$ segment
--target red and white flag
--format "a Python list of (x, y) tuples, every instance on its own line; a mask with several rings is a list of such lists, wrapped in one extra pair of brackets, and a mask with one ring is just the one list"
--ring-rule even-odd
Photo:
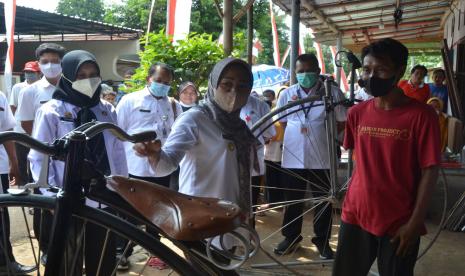
[[(340, 88), (344, 91), (349, 91), (349, 88), (345, 72), (343, 68), (341, 66), (341, 79)], [(334, 68), (337, 68), (335, 64), (335, 60), (337, 52), (336, 53), (336, 49), (334, 46), (330, 46), (331, 51), (333, 59), (334, 64)]]
[(167, 18), (166, 31), (167, 35), (173, 37), (173, 41), (181, 40), (185, 39), (188, 35), (190, 30), (190, 24), (191, 12), (192, 0), (167, 0)]
[(285, 52), (282, 60), (281, 67), (283, 67), (290, 53), (291, 47), (289, 44)]
[(16, 0), (8, 0), (4, 2), (4, 14), (5, 20), (6, 36), (8, 48), (6, 56), (4, 75), (6, 92), (7, 96), (10, 94), (12, 85), (12, 74), (14, 58), (14, 40), (15, 24), (16, 4)]
[(273, 46), (274, 50), (273, 54), (275, 66), (279, 66), (278, 67), (281, 65), (280, 56), (279, 45), (278, 34), (275, 19), (273, 11), (273, 5), (271, 1), (270, 2), (270, 13), (272, 30)]
[(321, 69), (321, 73), (324, 74), (326, 73), (325, 67), (324, 58), (321, 46), (319, 43), (314, 42), (313, 45), (316, 51), (316, 55)]

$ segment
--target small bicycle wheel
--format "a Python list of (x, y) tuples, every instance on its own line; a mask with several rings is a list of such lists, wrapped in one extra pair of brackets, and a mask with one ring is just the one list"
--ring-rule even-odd
[[(199, 266), (192, 266), (180, 250), (164, 239), (160, 240), (148, 234), (141, 229), (113, 215), (99, 209), (84, 206), (74, 211), (68, 239), (62, 266), (63, 275), (128, 275), (152, 275), (161, 269), (166, 272), (161, 275), (167, 275), (174, 272), (178, 275), (207, 275)], [(6, 275), (20, 275), (14, 262), (27, 266), (33, 270), (28, 272), (29, 275), (42, 275), (47, 261), (44, 255), (47, 244), (55, 202), (54, 198), (37, 195), (17, 195), (1, 194), (0, 198), (1, 222), (0, 253), (0, 270)]]

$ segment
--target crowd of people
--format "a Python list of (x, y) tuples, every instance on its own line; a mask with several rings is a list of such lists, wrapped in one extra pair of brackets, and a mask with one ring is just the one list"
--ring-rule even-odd
[[(281, 87), (277, 91), (267, 90), (260, 95), (251, 95), (253, 77), (250, 66), (240, 59), (226, 58), (217, 63), (210, 74), (207, 91), (201, 102), (199, 90), (193, 82), (182, 83), (177, 89), (177, 100), (169, 96), (176, 72), (166, 63), (154, 63), (147, 72), (146, 85), (142, 90), (121, 96), (110, 86), (102, 83), (100, 68), (94, 55), (81, 49), (67, 52), (61, 45), (45, 42), (35, 50), (37, 60), (26, 63), (24, 69), (25, 81), (14, 86), (8, 101), (0, 92), (0, 129), (24, 132), (43, 142), (52, 142), (80, 125), (93, 120), (114, 123), (130, 134), (148, 130), (156, 130), (157, 140), (139, 144), (124, 143), (105, 132), (88, 141), (84, 156), (104, 175), (123, 175), (169, 187), (189, 195), (221, 198), (237, 203), (253, 222), (253, 213), (257, 210), (260, 187), (265, 183), (265, 201), (269, 203), (296, 202), (283, 208), (282, 239), (273, 251), (278, 255), (288, 254), (301, 243), (305, 191), (310, 190), (316, 198), (325, 196), (330, 189), (328, 144), (325, 125), (326, 111), (323, 103), (324, 87), (317, 58), (312, 54), (299, 55), (295, 65), (297, 83), (289, 87)], [(376, 257), (383, 275), (412, 275), (419, 243), (419, 236), (423, 234), (426, 205), (436, 178), (441, 149), (439, 125), (447, 115), (447, 89), (444, 85), (444, 70), (434, 70), (433, 83), (428, 85), (423, 82), (428, 70), (422, 65), (412, 67), (410, 80), (400, 81), (406, 69), (408, 51), (400, 42), (384, 38), (365, 47), (362, 52), (361, 91), (358, 96), (365, 101), (348, 110), (342, 104), (334, 108), (338, 133), (345, 133), (344, 148), (355, 150), (355, 170), (343, 206), (337, 253), (333, 252), (329, 243), (333, 212), (331, 203), (314, 206), (313, 235), (311, 241), (317, 248), (322, 259), (335, 259), (334, 275), (366, 275)], [(38, 180), (44, 155), (17, 144), (5, 143), (0, 160), (2, 186), (5, 193), (9, 185), (8, 176), (18, 185)], [(126, 244), (126, 240), (115, 240), (108, 247), (100, 274), (110, 275), (118, 259), (120, 269), (127, 269), (130, 250), (123, 256), (122, 250)], [(92, 233), (86, 241), (86, 275), (94, 275), (97, 267), (95, 254), (102, 245), (102, 229), (87, 227)], [(320, 97), (315, 101), (282, 112), (274, 125), (271, 120), (253, 133), (249, 129), (272, 109), (282, 107), (291, 102), (315, 95)], [(62, 187), (64, 162), (50, 159), (49, 185)], [(50, 224), (53, 214), (42, 217), (34, 216), (34, 224)], [(26, 273), (36, 269), (13, 262), (16, 273)], [(343, 100), (344, 94), (334, 84), (331, 88), (335, 101)], [(47, 239), (42, 239), (41, 245), (46, 263)], [(164, 264), (154, 257), (151, 264), (161, 268)], [(235, 248), (234, 240), (225, 240), (228, 249)], [(42, 189), (38, 193), (54, 196), (50, 191)], [(0, 267), (7, 257), (0, 255)], [(9, 258), (14, 261), (10, 244)]]

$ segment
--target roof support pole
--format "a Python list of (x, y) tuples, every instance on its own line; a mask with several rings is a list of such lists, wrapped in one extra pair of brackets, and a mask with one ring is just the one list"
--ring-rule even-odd
[(251, 66), (253, 62), (252, 58), (253, 44), (253, 43), (253, 5), (249, 7), (247, 11), (247, 61)]
[[(336, 45), (336, 53), (342, 50), (342, 33), (339, 32), (337, 36)], [(336, 70), (336, 81), (338, 84), (339, 86), (341, 83), (341, 67), (339, 67), (335, 66)], [(336, 62), (336, 61), (337, 60), (333, 61)], [(335, 57), (336, 59), (336, 56)]]
[(291, 14), (292, 18), (291, 31), (291, 44), (290, 63), (291, 85), (296, 83), (295, 72), (295, 67), (298, 55), (299, 45), (299, 34), (300, 12), (300, 0), (292, 0)]
[(224, 55), (229, 57), (232, 51), (233, 41), (233, 0), (224, 0), (223, 3), (223, 39)]

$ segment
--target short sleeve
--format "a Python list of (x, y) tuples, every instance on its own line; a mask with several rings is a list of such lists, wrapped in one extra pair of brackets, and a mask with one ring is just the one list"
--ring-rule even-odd
[(0, 114), (0, 131), (4, 131), (9, 130), (15, 127), (16, 123), (5, 95), (2, 93), (0, 93), (0, 109), (1, 107)]
[(18, 107), (18, 97), (20, 92), (22, 88), (20, 84), (15, 84), (12, 89), (12, 91), (10, 95), (9, 101), (9, 105), (11, 106)]
[(420, 166), (422, 169), (440, 164), (441, 156), (439, 121), (436, 113), (430, 108), (420, 119), (416, 127), (417, 152)]
[[(282, 107), (287, 104), (288, 100), (288, 99), (287, 95), (289, 90), (287, 89), (280, 93), (276, 106), (276, 109)], [(287, 116), (284, 115), (287, 115), (287, 111), (284, 111), (279, 114), (279, 117), (283, 117), (282, 118), (278, 120), (281, 122), (287, 122)]]
[(23, 88), (20, 92), (18, 103), (18, 108), (16, 112), (17, 118), (20, 121), (33, 121), (35, 117), (34, 110), (34, 100), (35, 92), (33, 88), (33, 86), (28, 86), (30, 87)]
[(345, 150), (354, 149), (355, 143), (355, 136), (354, 138), (355, 133), (354, 128), (356, 127), (353, 119), (353, 115), (351, 111), (350, 109), (347, 117), (347, 121), (345, 125), (344, 138), (343, 146)]
[(126, 131), (127, 131), (128, 128), (126, 122), (126, 109), (127, 95), (123, 97), (122, 96), (121, 100), (116, 107), (117, 123), (119, 127)]
[[(267, 120), (266, 123), (262, 124), (260, 128), (263, 132), (264, 129), (263, 136), (266, 138), (271, 138), (276, 135), (276, 131), (273, 122), (273, 118), (271, 118)], [(260, 102), (260, 118), (264, 117), (265, 116), (269, 113), (270, 113), (270, 108), (266, 103), (262, 102)]]

